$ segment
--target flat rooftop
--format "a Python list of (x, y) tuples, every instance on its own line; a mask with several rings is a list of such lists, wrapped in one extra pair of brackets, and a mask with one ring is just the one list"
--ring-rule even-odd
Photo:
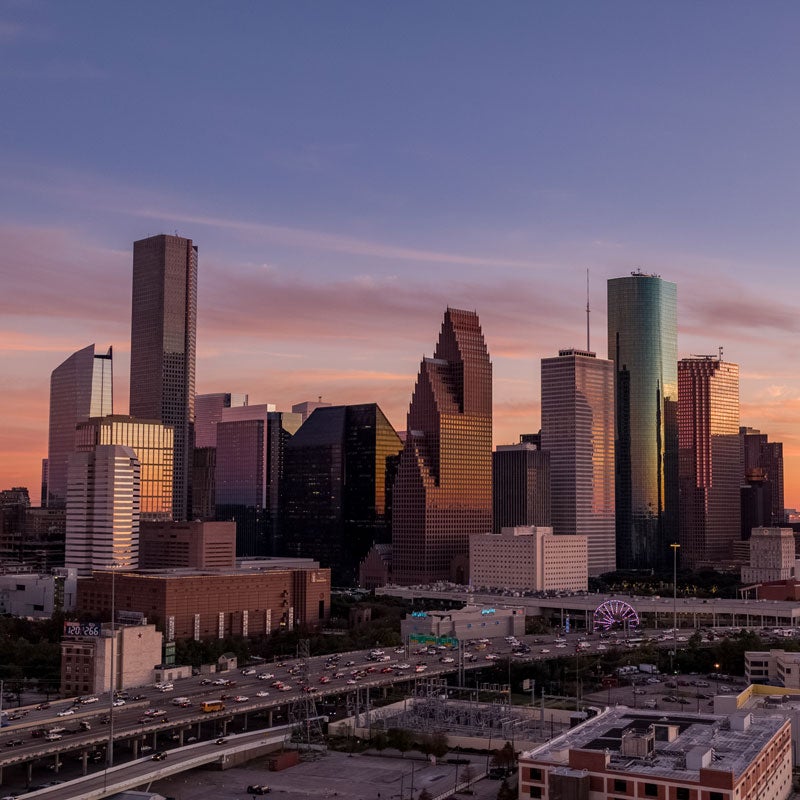
[[(620, 706), (610, 709), (542, 746), (526, 753), (523, 757), (569, 767), (567, 750), (588, 750), (609, 751), (611, 757), (610, 768), (645, 776), (699, 781), (699, 770), (687, 769), (686, 754), (695, 748), (713, 749), (713, 759), (708, 769), (731, 773), (737, 780), (786, 721), (784, 717), (777, 714), (753, 716), (747, 730), (734, 730), (730, 724), (730, 717), (721, 715), (679, 714), (639, 711)], [(655, 752), (652, 757), (644, 758), (623, 755), (621, 751), (622, 735), (629, 731), (646, 732), (651, 724), (656, 726)], [(680, 732), (672, 742), (667, 741), (666, 725), (677, 726)]]

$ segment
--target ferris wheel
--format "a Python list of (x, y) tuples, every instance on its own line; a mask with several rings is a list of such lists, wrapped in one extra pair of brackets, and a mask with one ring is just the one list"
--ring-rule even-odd
[(597, 607), (594, 612), (594, 629), (607, 631), (616, 626), (626, 629), (637, 628), (640, 623), (639, 616), (630, 604), (621, 600), (607, 600)]

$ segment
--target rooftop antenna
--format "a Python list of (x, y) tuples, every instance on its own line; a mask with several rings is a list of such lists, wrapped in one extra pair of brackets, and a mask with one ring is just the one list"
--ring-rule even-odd
[(589, 283), (589, 270), (587, 267), (586, 274), (586, 326), (587, 344), (586, 346), (587, 352), (590, 352), (590, 306)]
[(723, 346), (719, 346), (718, 348), (719, 354), (719, 361), (722, 362), (723, 360)]

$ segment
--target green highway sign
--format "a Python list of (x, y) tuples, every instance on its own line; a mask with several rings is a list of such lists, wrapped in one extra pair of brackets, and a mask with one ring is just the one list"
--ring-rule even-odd
[(430, 645), (441, 645), (446, 647), (457, 648), (459, 644), (459, 640), (457, 638), (449, 637), (439, 637), (427, 634), (410, 634), (409, 639), (410, 643)]

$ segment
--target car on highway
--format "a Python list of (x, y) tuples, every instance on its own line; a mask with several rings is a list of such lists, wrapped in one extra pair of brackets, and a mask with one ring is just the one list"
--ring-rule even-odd
[(50, 708), (50, 704), (49, 702), (45, 702), (39, 704), (35, 706), (35, 710), (45, 710)]
[(252, 668), (248, 668), (241, 670), (241, 674), (244, 676), (251, 676), (256, 674), (256, 669)]
[(247, 790), (247, 794), (258, 795), (262, 795), (266, 794), (271, 793), (271, 788), (267, 785), (252, 784), (254, 785), (248, 785)]
[(444, 657), (440, 658), (440, 663), (449, 664), (454, 663), (454, 658), (450, 657)]
[(75, 713), (74, 709), (69, 708), (71, 709), (66, 709), (61, 711), (57, 713), (57, 716), (62, 717), (73, 715), (75, 714)]
[(274, 674), (267, 672), (263, 672), (265, 673), (260, 673), (257, 677), (261, 680), (268, 680), (273, 679), (275, 678)]
[(19, 739), (15, 739), (17, 740), (9, 740), (6, 744), (7, 747), (14, 747), (19, 746), (23, 744), (23, 741)]
[(242, 695), (238, 695), (233, 698), (233, 701), (237, 703), (241, 703), (248, 702), (249, 698), (246, 696)]
[(53, 733), (47, 733), (44, 738), (48, 741), (58, 741), (62, 739), (62, 735), (61, 734)]
[(256, 693), (257, 698), (258, 697), (265, 697), (269, 696), (269, 692), (262, 690)]
[(113, 701), (112, 705), (115, 707), (119, 707), (125, 705), (126, 701), (125, 700), (120, 698)]
[(81, 698), (80, 701), (81, 704), (90, 704), (99, 702), (99, 698), (95, 696), (88, 696), (90, 697)]
[(398, 664), (395, 669), (402, 670), (410, 669), (411, 665), (408, 663), (403, 662), (405, 663)]
[(347, 686), (348, 685), (354, 685), (358, 682), (355, 679), (351, 678), (346, 681)]
[(541, 648), (540, 651), (541, 654), (547, 654), (551, 652), (550, 649), (546, 648)]
[(151, 760), (156, 761), (161, 761), (167, 759), (167, 753), (163, 751), (157, 751), (151, 756)]

